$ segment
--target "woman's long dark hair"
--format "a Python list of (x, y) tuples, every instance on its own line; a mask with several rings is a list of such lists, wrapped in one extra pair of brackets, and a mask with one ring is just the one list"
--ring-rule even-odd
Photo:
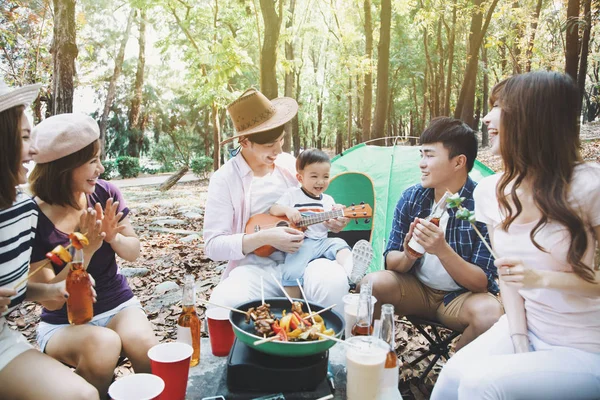
[[(501, 90), (492, 90), (498, 99), (502, 111), (500, 126), (500, 150), (504, 165), (504, 173), (500, 180), (496, 189), (500, 206), (506, 216), (501, 227), (506, 231), (522, 211), (522, 205), (517, 195), (517, 190), (525, 179), (531, 180), (533, 188), (533, 199), (542, 216), (530, 233), (531, 242), (542, 251), (548, 251), (535, 241), (536, 234), (550, 221), (554, 221), (566, 227), (571, 238), (567, 259), (575, 274), (589, 282), (595, 282), (592, 268), (582, 262), (588, 243), (584, 220), (569, 203), (568, 197), (575, 167), (582, 162), (580, 154), (580, 143), (577, 126), (579, 93), (575, 84), (569, 76), (554, 72), (541, 71), (514, 76), (501, 83)], [(509, 194), (505, 194), (507, 187), (512, 184)], [(515, 210), (512, 209), (510, 202), (514, 205)]]
[(19, 173), (21, 161), (22, 142), (21, 133), (21, 121), (25, 106), (17, 106), (0, 112), (0, 148), (2, 152), (0, 156), (0, 192), (0, 210), (6, 209), (12, 205), (16, 199), (16, 187), (19, 183)]

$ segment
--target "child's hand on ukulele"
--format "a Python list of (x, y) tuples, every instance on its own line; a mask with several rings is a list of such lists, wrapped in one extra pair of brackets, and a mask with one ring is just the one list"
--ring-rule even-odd
[(297, 224), (299, 223), (301, 218), (301, 214), (298, 210), (291, 208), (287, 211), (286, 212), (286, 216), (289, 220), (291, 222), (295, 224)]

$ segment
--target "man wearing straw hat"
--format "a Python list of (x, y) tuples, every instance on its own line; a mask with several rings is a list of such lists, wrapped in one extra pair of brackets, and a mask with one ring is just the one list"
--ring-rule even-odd
[[(281, 279), (281, 264), (285, 258), (285, 253), (295, 253), (302, 245), (304, 234), (291, 228), (279, 227), (248, 234), (244, 234), (246, 224), (250, 216), (267, 212), (286, 190), (299, 185), (296, 176), (294, 157), (282, 152), (284, 125), (294, 117), (298, 110), (298, 103), (292, 98), (282, 97), (270, 101), (256, 89), (249, 89), (227, 107), (237, 133), (220, 144), (222, 145), (236, 139), (239, 144), (232, 158), (213, 175), (209, 184), (204, 223), (205, 254), (214, 261), (229, 261), (221, 282), (214, 290), (210, 299), (212, 303), (230, 306), (261, 297), (261, 277), (264, 277), (264, 296), (280, 296), (284, 294), (271, 276)], [(317, 259), (307, 266), (304, 277), (304, 290), (309, 300), (327, 306), (335, 303), (337, 311), (342, 312), (342, 298), (349, 290), (347, 273), (341, 265), (327, 259)], [(348, 221), (345, 217), (325, 222), (329, 230), (337, 232), (344, 228)], [(265, 245), (271, 245), (278, 250), (268, 257), (259, 257), (252, 252)]]
[(26, 183), (27, 168), (23, 165), (30, 161), (38, 151), (30, 142), (31, 128), (24, 109), (36, 98), (41, 85), (29, 85), (18, 88), (9, 88), (0, 77), (0, 281), (0, 399), (70, 399), (99, 399), (97, 390), (78, 375), (57, 361), (33, 348), (23, 335), (9, 327), (5, 317), (24, 300), (64, 302), (66, 294), (64, 282), (51, 284), (27, 283), (29, 268), (29, 260), (32, 250), (31, 246), (36, 233), (38, 210), (33, 200), (18, 189), (17, 185)]

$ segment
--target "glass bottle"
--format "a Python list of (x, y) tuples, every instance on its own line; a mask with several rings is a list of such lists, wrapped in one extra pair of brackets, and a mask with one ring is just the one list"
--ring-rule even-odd
[(381, 308), (381, 339), (387, 343), (389, 347), (389, 351), (387, 355), (381, 382), (381, 394), (377, 400), (397, 400), (402, 398), (398, 388), (399, 374), (399, 364), (395, 349), (395, 335), (394, 312), (394, 306), (390, 304), (384, 304)]
[(368, 281), (361, 285), (356, 321), (352, 329), (352, 336), (369, 336), (373, 333), (372, 316), (372, 285), (370, 281)]
[[(438, 226), (442, 217), (447, 210), (447, 204), (446, 200), (451, 194), (447, 191), (440, 200), (440, 201), (436, 203), (431, 211), (430, 215), (423, 219)], [(409, 242), (405, 249), (412, 257), (419, 258), (423, 256), (426, 250), (416, 241), (414, 235)]]
[(200, 358), (200, 321), (197, 314), (195, 306), (195, 285), (194, 278), (190, 273), (184, 276), (184, 284), (182, 304), (182, 311), (177, 323), (177, 341), (188, 344), (194, 348), (190, 362), (190, 367), (196, 366), (199, 362)]
[(91, 320), (94, 314), (93, 303), (92, 286), (90, 276), (84, 268), (84, 263), (83, 250), (71, 247), (70, 250), (72, 260), (69, 266), (69, 271), (66, 280), (66, 289), (69, 294), (67, 301), (67, 314), (69, 323), (75, 325), (85, 324)]

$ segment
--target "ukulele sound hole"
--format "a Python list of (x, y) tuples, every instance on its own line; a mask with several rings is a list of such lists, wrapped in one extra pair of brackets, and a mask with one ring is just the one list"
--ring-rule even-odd
[(288, 227), (290, 226), (289, 222), (285, 221), (282, 221), (278, 222), (276, 226), (279, 227)]

